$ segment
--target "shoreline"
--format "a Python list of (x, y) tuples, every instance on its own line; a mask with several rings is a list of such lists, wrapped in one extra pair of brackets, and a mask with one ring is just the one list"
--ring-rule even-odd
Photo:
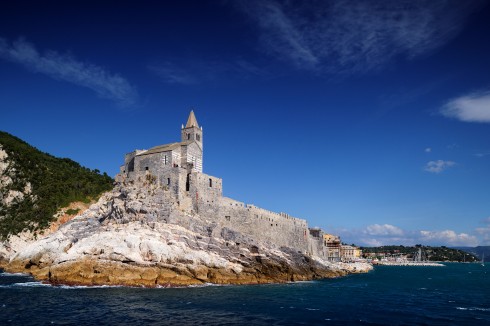
[(84, 263), (96, 264), (89, 269), (100, 271), (95, 275), (87, 269), (88, 265), (83, 263), (79, 264), (72, 262), (63, 273), (57, 273), (57, 265), (49, 266), (39, 269), (31, 270), (4, 262), (0, 264), (0, 271), (9, 274), (20, 274), (31, 277), (36, 281), (54, 286), (68, 286), (72, 287), (83, 286), (91, 287), (104, 286), (116, 286), (142, 288), (181, 288), (206, 286), (239, 285), (284, 284), (343, 277), (353, 274), (367, 273), (373, 269), (372, 265), (365, 263), (343, 263), (322, 268), (318, 266), (314, 270), (304, 274), (292, 270), (286, 271), (272, 270), (268, 273), (253, 271), (248, 271), (244, 273), (232, 273), (226, 269), (214, 270), (213, 277), (205, 279), (182, 270), (178, 272), (164, 268), (146, 267), (122, 264), (118, 262), (103, 262), (105, 268), (93, 261)]

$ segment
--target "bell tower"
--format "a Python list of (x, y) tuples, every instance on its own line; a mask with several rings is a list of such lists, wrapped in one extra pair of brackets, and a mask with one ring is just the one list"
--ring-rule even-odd
[(202, 127), (199, 127), (197, 120), (193, 111), (194, 110), (191, 110), (185, 127), (183, 126), (182, 125), (181, 134), (181, 141), (184, 142), (192, 142), (192, 141), (196, 142), (201, 149), (202, 151), (203, 147), (203, 134)]
[(203, 157), (203, 134), (202, 127), (199, 127), (197, 120), (193, 111), (190, 112), (185, 128), (183, 125), (181, 131), (181, 146), (182, 150), (181, 157), (181, 167), (187, 167), (188, 171), (198, 172), (202, 173)]

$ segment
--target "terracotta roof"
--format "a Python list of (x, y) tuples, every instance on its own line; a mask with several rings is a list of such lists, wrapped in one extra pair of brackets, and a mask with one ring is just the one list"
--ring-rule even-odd
[(186, 128), (192, 127), (196, 127), (199, 128), (199, 126), (197, 120), (193, 111), (192, 109), (191, 111), (186, 124)]

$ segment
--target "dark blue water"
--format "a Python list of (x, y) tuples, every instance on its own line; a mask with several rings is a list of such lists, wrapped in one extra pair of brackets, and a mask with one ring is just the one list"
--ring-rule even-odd
[(0, 325), (17, 325), (68, 324), (85, 325), (101, 324), (136, 325), (144, 324), (165, 325), (336, 325), (342, 324), (465, 325), (490, 325), (490, 269), (479, 264), (449, 264), (444, 267), (401, 267), (379, 266), (371, 273), (321, 281), (279, 285), (223, 286), (211, 286), (195, 288), (152, 289), (113, 287), (57, 287), (40, 284), (25, 276), (0, 274)]

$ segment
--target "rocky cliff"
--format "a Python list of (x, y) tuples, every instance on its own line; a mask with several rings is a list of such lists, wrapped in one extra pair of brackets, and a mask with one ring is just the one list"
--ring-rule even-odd
[[(0, 266), (11, 272), (29, 272), (38, 279), (53, 283), (94, 285), (99, 284), (112, 284), (142, 286), (176, 286), (208, 283), (227, 284), (245, 284), (298, 281), (340, 276), (350, 272), (364, 272), (371, 268), (365, 265), (332, 264), (315, 257), (309, 257), (291, 248), (284, 247), (278, 248), (266, 243), (257, 242), (243, 234), (197, 215), (180, 210), (168, 197), (166, 190), (144, 181), (129, 183), (119, 182), (112, 191), (105, 193), (98, 202), (72, 220), (63, 225), (54, 233), (38, 236), (37, 240), (26, 241), (22, 236), (13, 236), (0, 247)], [(162, 211), (167, 217), (162, 220)]]

